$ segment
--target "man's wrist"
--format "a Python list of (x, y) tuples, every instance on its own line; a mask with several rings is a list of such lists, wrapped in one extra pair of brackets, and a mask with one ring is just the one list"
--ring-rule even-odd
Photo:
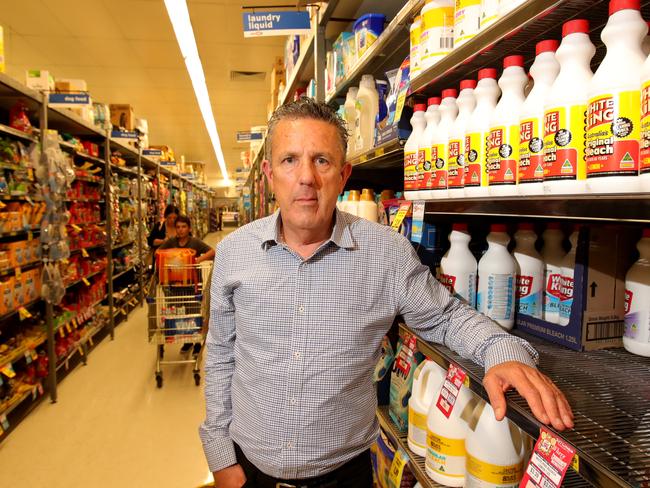
[(505, 362), (514, 361), (520, 362), (529, 366), (536, 368), (537, 361), (538, 357), (537, 353), (532, 346), (525, 341), (513, 336), (511, 339), (499, 341), (493, 344), (487, 349), (485, 357), (484, 366), (486, 372), (492, 367)]

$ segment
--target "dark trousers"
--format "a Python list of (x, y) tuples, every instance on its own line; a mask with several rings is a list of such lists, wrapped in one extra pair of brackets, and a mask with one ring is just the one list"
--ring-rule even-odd
[(318, 477), (300, 480), (286, 480), (274, 478), (263, 473), (246, 458), (239, 446), (235, 444), (237, 461), (243, 469), (247, 479), (244, 488), (276, 488), (276, 483), (284, 483), (300, 488), (373, 488), (373, 481), (371, 459), (369, 450), (365, 451), (334, 471)]

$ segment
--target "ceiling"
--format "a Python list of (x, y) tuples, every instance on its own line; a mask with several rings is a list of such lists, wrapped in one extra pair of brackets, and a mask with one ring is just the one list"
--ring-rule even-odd
[[(136, 117), (148, 119), (150, 144), (170, 146), (189, 161), (205, 161), (208, 184), (213, 185), (221, 176), (213, 149), (202, 119), (187, 72), (162, 0), (0, 0), (0, 24), (4, 29), (5, 55), (8, 74), (24, 83), (26, 69), (47, 69), (57, 78), (85, 79), (94, 101), (105, 103), (127, 103), (134, 107)], [(270, 72), (275, 56), (281, 56), (284, 50), (285, 37), (268, 37), (245, 39), (242, 32), (242, 4), (269, 5), (278, 4), (277, 0), (232, 1), (222, 0), (188, 0), (188, 6), (229, 173), (240, 166), (240, 152), (248, 146), (236, 143), (236, 131), (266, 124), (267, 105), (270, 100)], [(264, 81), (230, 81), (231, 70), (266, 72)]]

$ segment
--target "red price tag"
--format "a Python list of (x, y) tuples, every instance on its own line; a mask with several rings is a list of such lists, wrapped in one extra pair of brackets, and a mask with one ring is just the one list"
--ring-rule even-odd
[(467, 376), (466, 372), (452, 363), (449, 366), (448, 372), (440, 392), (436, 405), (446, 418), (449, 418), (453, 410), (458, 396)]
[(519, 486), (521, 488), (549, 488), (560, 487), (567, 470), (572, 463), (575, 453), (575, 448), (542, 427), (532, 455), (525, 473)]

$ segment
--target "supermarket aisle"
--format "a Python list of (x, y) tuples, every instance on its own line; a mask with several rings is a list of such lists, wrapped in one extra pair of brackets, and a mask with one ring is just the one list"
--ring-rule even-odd
[[(194, 386), (191, 364), (167, 366), (164, 387), (157, 390), (154, 379), (155, 348), (146, 341), (146, 306), (132, 312), (129, 320), (116, 328), (114, 341), (106, 339), (90, 354), (87, 367), (78, 367), (60, 384), (58, 404), (53, 405), (44, 400), (0, 446), (0, 470), (3, 486), (22, 486), (34, 488), (74, 488), (79, 487), (108, 488), (120, 487), (195, 488), (211, 480), (199, 440), (197, 429), (204, 416), (203, 388)], [(214, 246), (227, 232), (208, 235), (205, 241)], [(179, 354), (177, 345), (168, 356)]]

